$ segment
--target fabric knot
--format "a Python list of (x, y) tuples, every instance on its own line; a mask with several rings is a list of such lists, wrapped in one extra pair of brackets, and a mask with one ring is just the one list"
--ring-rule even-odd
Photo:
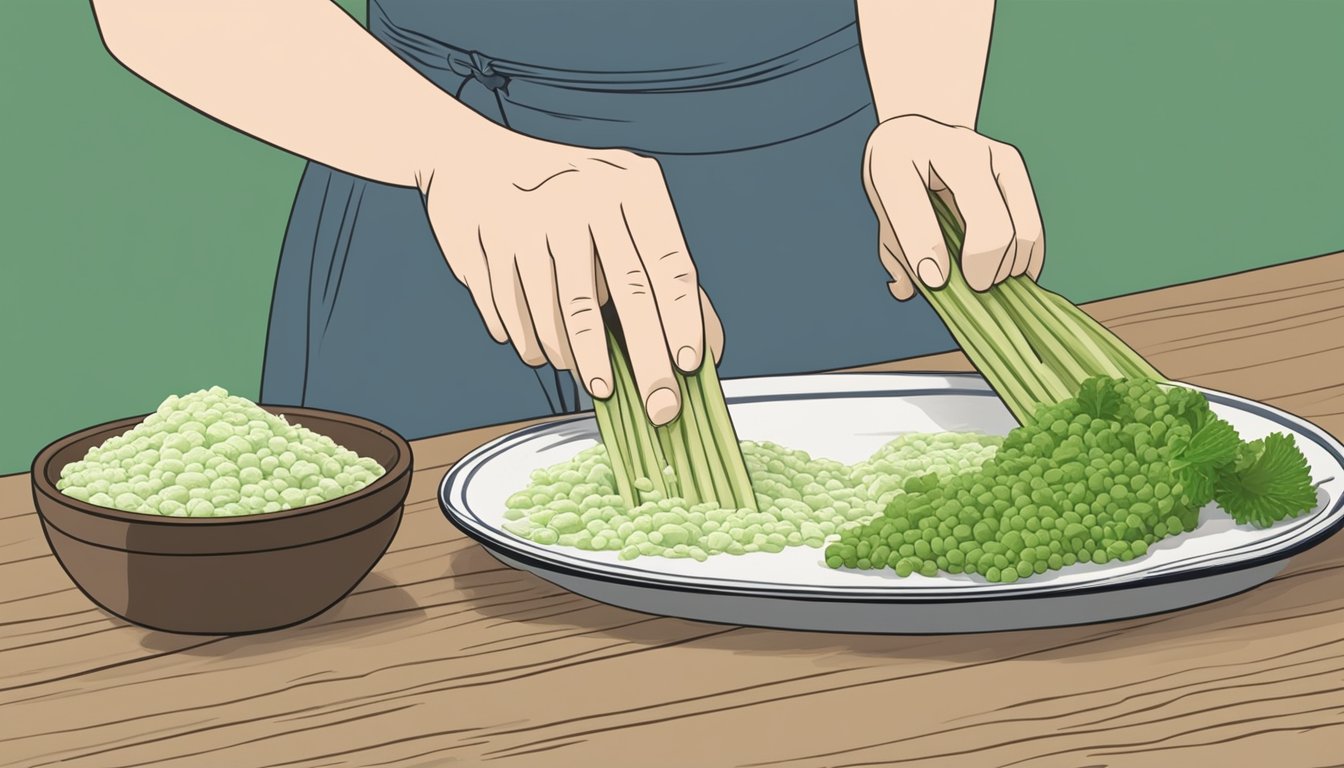
[(448, 57), (450, 67), (456, 74), (473, 79), (491, 91), (504, 91), (507, 95), (507, 89), (509, 78), (495, 71), (492, 60), (476, 51), (461, 53), (453, 51)]

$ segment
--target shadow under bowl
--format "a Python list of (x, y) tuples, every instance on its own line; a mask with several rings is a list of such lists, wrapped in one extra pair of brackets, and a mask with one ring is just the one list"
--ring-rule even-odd
[(350, 415), (313, 409), (262, 406), (379, 463), (386, 472), (358, 492), (320, 504), (279, 512), (216, 518), (167, 517), (102, 508), (65, 495), (55, 488), (62, 469), (111, 437), (125, 433), (143, 421), (144, 415), (106, 423), (63, 437), (43, 449), (34, 460), (31, 476), (34, 502), (52, 552), (77, 587), (99, 607), (134, 624), (161, 631), (194, 634), (242, 634), (281, 628), (311, 619), (339, 602), (368, 574), (387, 549), (399, 525), (412, 474), (412, 455), (406, 440), (384, 425)]

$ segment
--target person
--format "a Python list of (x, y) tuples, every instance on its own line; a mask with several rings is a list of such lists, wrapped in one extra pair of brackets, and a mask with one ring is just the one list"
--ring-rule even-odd
[[(1016, 148), (974, 132), (994, 13), (993, 0), (894, 0), (754, 2), (750, 0), (577, 0), (573, 2), (368, 0), (368, 30), (329, 0), (200, 0), (91, 0), (102, 41), (115, 59), (149, 83), (217, 121), (308, 159), (282, 247), (267, 336), (260, 400), (358, 413), (414, 437), (579, 409), (611, 393), (613, 382), (602, 307), (608, 301), (620, 320), (638, 390), (653, 423), (667, 423), (681, 408), (673, 370), (693, 371), (712, 353), (727, 377), (841, 368), (950, 349), (954, 342), (915, 288), (942, 286), (950, 264), (927, 194), (953, 199), (966, 228), (961, 268), (979, 291), (1010, 275), (1040, 274), (1045, 236), (1027, 170)], [(732, 330), (732, 349), (723, 355), (724, 327)]]

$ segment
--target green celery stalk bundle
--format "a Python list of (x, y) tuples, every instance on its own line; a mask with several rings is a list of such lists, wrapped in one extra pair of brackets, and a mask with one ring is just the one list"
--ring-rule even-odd
[(1083, 382), (1092, 377), (1147, 378), (1163, 382), (1167, 379), (1122, 340), (1063, 297), (1045, 289), (1026, 276), (1011, 277), (984, 292), (976, 292), (966, 281), (957, 260), (964, 234), (951, 210), (939, 196), (929, 193), (949, 254), (949, 277), (944, 287), (932, 290), (915, 280), (922, 292), (963, 349), (1020, 423), (1027, 423), (1041, 406), (1057, 404), (1075, 395)]
[[(1167, 430), (1184, 418), (1191, 433), (1168, 447), (1170, 468), (1176, 472), (1189, 528), (1195, 525), (1199, 508), (1213, 500), (1239, 523), (1264, 527), (1312, 509), (1317, 501), (1309, 464), (1291, 435), (1277, 433), (1260, 440), (1245, 441), (1228, 422), (1214, 415), (1204, 396), (1167, 379), (1129, 346), (1066, 299), (1042, 288), (1028, 277), (1012, 277), (981, 293), (968, 286), (957, 261), (964, 235), (949, 207), (933, 193), (929, 195), (951, 257), (948, 283), (940, 289), (920, 288), (972, 361), (1023, 426), (1013, 432), (1028, 436), (1084, 412), (1093, 422), (1113, 420), (1128, 407), (1134, 423), (1151, 429), (1149, 422), (1162, 421)], [(1156, 382), (1167, 402), (1160, 411), (1142, 402), (1129, 402), (1146, 382)], [(1042, 456), (1042, 460), (1059, 461), (1057, 456)], [(1090, 471), (1102, 471), (1094, 462)]]
[(757, 504), (740, 447), (711, 355), (707, 355), (699, 370), (689, 375), (673, 369), (680, 391), (682, 407), (677, 417), (667, 425), (655, 426), (647, 417), (628, 359), (614, 313), (607, 315), (614, 384), (611, 397), (593, 402), (602, 441), (606, 446), (619, 493), (631, 509), (644, 501), (643, 495), (655, 492), (662, 498), (680, 497), (691, 505), (711, 501), (726, 509), (757, 509)]

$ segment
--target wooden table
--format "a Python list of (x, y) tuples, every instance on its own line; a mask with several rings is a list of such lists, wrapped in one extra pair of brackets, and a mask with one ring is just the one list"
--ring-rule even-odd
[[(0, 478), (0, 764), (31, 766), (400, 766), (450, 764), (521, 766), (1069, 766), (1324, 766), (1344, 763), (1344, 536), (1297, 558), (1283, 575), (1249, 593), (1191, 610), (1111, 624), (977, 636), (865, 636), (773, 631), (654, 617), (594, 603), (502, 565), (446, 523), (433, 496), (437, 482), (454, 460), (506, 427), (423, 440), (414, 446), (417, 470), (400, 533), (378, 567), (346, 602), (306, 625), (271, 634), (236, 638), (175, 636), (141, 630), (105, 615), (74, 589), (48, 551), (32, 508), (27, 476)], [(1171, 376), (1272, 403), (1344, 436), (1344, 257), (1342, 253), (1230, 277), (1100, 302), (1089, 308)], [(880, 366), (886, 369), (965, 369), (958, 355)]]

